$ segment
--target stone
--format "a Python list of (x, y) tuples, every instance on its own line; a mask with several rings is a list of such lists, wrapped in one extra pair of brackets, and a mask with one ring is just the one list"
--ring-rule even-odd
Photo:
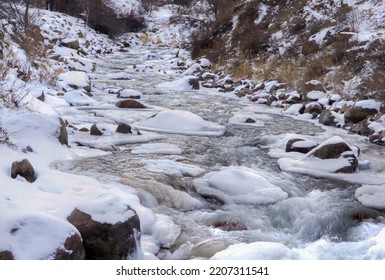
[(322, 83), (319, 81), (315, 80), (311, 80), (311, 81), (306, 82), (304, 86), (304, 91), (306, 92), (317, 91), (326, 92), (326, 90)]
[(21, 161), (16, 161), (12, 163), (11, 170), (11, 176), (14, 180), (18, 175), (26, 179), (28, 182), (33, 183), (37, 178), (36, 172), (35, 171), (32, 165), (28, 159), (24, 159)]
[(336, 122), (335, 118), (330, 110), (323, 110), (320, 115), (319, 118), (319, 123), (320, 123), (327, 126), (336, 126), (337, 122)]
[(126, 134), (132, 134), (131, 126), (127, 124), (124, 123), (120, 123), (117, 128), (116, 131), (116, 132)]
[(61, 43), (62, 45), (62, 46), (76, 50), (78, 50), (80, 48), (80, 44), (78, 40), (76, 39), (64, 39), (64, 41), (63, 39)]
[(133, 108), (137, 109), (148, 108), (137, 100), (127, 99), (128, 100), (123, 100), (119, 101), (116, 103), (114, 104), (119, 108)]
[(85, 251), (82, 240), (78, 233), (73, 235), (67, 238), (62, 247), (57, 249), (55, 255), (54, 259), (57, 260), (84, 260), (85, 258)]
[(194, 90), (199, 90), (200, 86), (199, 81), (198, 79), (189, 79), (188, 84), (189, 82), (189, 84), (192, 88)]
[(310, 141), (303, 139), (298, 138), (294, 138), (294, 139), (289, 140), (286, 145), (285, 152), (297, 152), (301, 153), (306, 154), (318, 146), (318, 143), (314, 142), (315, 141)]
[(66, 124), (64, 120), (61, 118), (59, 118), (60, 123), (60, 127), (58, 139), (61, 144), (64, 145), (68, 146), (69, 145), (68, 138), (68, 133), (66, 128)]
[(91, 127), (90, 131), (90, 135), (99, 136), (103, 135), (103, 132), (98, 128), (96, 124), (93, 124)]
[(328, 144), (322, 144), (310, 151), (309, 157), (311, 156), (316, 157), (320, 159), (333, 159), (346, 158), (349, 162), (349, 166), (346, 166), (336, 171), (336, 173), (354, 173), (358, 166), (358, 160), (354, 152), (348, 144), (341, 139), (340, 141), (336, 141), (332, 143)]
[(368, 119), (364, 119), (363, 121), (356, 123), (352, 124), (351, 128), (350, 126), (350, 131), (357, 134), (365, 136), (369, 136), (373, 134), (374, 132), (375, 131), (370, 128), (369, 127), (369, 123)]
[(348, 107), (344, 113), (345, 121), (347, 122), (358, 123), (364, 120), (368, 117), (374, 115), (375, 115), (379, 112), (378, 111), (377, 109), (369, 108), (364, 108), (355, 106), (353, 107)]
[(45, 102), (45, 97), (44, 92), (39, 96), (38, 95), (37, 99), (43, 102)]
[(14, 256), (13, 256), (12, 252), (8, 251), (4, 251), (0, 252), (0, 260), (14, 260)]
[(83, 127), (78, 130), (81, 132), (87, 132), (91, 131), (87, 128)]
[(247, 118), (245, 122), (246, 123), (256, 123), (256, 120), (252, 118)]
[(85, 250), (85, 258), (88, 260), (124, 260), (137, 253), (138, 247), (138, 241), (140, 237), (140, 223), (139, 218), (135, 212), (127, 206), (127, 210), (132, 211), (134, 214), (127, 220), (123, 222), (118, 222), (113, 224), (109, 223), (103, 223), (93, 220), (90, 215), (77, 209), (74, 210), (67, 219), (71, 223), (78, 229), (83, 239), (83, 243)]
[(306, 56), (312, 54), (316, 53), (320, 48), (320, 47), (316, 41), (312, 40), (308, 40), (304, 42), (302, 46), (302, 54)]
[(320, 103), (316, 102), (312, 102), (303, 105), (299, 112), (302, 114), (311, 114), (313, 117), (313, 119), (320, 115), (323, 109), (322, 105)]

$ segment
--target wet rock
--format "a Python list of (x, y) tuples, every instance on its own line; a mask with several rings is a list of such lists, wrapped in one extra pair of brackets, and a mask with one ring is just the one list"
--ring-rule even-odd
[(87, 132), (91, 131), (87, 128), (83, 127), (78, 130), (81, 132)]
[(18, 175), (26, 179), (28, 182), (33, 183), (37, 178), (36, 172), (35, 171), (32, 165), (28, 159), (24, 159), (21, 161), (16, 161), (12, 163), (11, 170), (11, 176), (14, 180)]
[(127, 99), (128, 100), (124, 100), (118, 101), (115, 105), (119, 108), (136, 108), (134, 109), (148, 108), (137, 100)]
[(246, 123), (256, 123), (256, 120), (252, 118), (247, 118), (245, 122)]
[(247, 230), (247, 227), (244, 225), (239, 223), (228, 221), (221, 221), (215, 224), (214, 225), (215, 228), (218, 228), (224, 231), (240, 231)]
[(336, 122), (335, 118), (330, 110), (323, 110), (320, 115), (319, 118), (319, 123), (320, 123), (327, 126), (336, 126), (337, 122)]
[(370, 108), (366, 108), (354, 106), (355, 107), (350, 107), (345, 110), (344, 115), (346, 122), (358, 123), (364, 120), (368, 117), (372, 115), (374, 115), (378, 113), (378, 110), (376, 109)]
[(198, 79), (189, 79), (188, 84), (189, 82), (189, 84), (192, 88), (194, 90), (199, 90), (200, 86)]
[(332, 140), (328, 140), (309, 152), (309, 157), (316, 157), (320, 159), (335, 159), (344, 158), (348, 159), (349, 165), (342, 168), (336, 170), (336, 173), (354, 173), (358, 166), (358, 160), (354, 152), (351, 148), (342, 138), (338, 137), (333, 137)]
[(317, 144), (316, 142), (298, 138), (296, 138), (288, 141), (286, 145), (285, 152), (297, 152), (301, 153), (306, 154), (318, 146), (318, 142)]
[(140, 236), (140, 223), (139, 218), (134, 211), (127, 207), (129, 210), (133, 211), (134, 215), (124, 222), (118, 222), (113, 224), (109, 223), (102, 223), (92, 219), (91, 215), (76, 209), (71, 213), (67, 220), (77, 228), (82, 235), (86, 259), (91, 260), (124, 260), (136, 253), (138, 249), (138, 240)]
[(57, 260), (84, 260), (85, 258), (85, 251), (81, 237), (77, 234), (75, 234), (66, 239), (62, 247), (57, 249), (55, 255), (54, 259)]
[(120, 123), (117, 128), (116, 131), (116, 132), (126, 134), (132, 134), (131, 126), (127, 124), (124, 123)]

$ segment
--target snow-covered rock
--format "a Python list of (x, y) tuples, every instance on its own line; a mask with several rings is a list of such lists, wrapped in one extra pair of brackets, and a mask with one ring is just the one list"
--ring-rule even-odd
[(222, 126), (205, 120), (199, 116), (190, 112), (186, 111), (174, 110), (166, 110), (168, 111), (163, 111), (148, 119), (140, 122), (136, 123), (136, 127), (142, 130), (169, 133), (189, 135), (216, 136), (224, 135), (223, 134), (226, 129)]
[[(87, 92), (91, 92), (91, 85), (90, 78), (87, 73), (80, 71), (70, 71), (59, 75), (59, 81), (61, 81), (64, 83), (64, 89), (68, 88), (79, 89), (83, 89)], [(68, 85), (67, 88), (65, 85)]]
[(212, 172), (206, 175), (202, 178), (194, 181), (194, 185), (197, 192), (203, 195), (209, 195), (218, 199), (226, 203), (248, 204), (267, 205), (282, 200), (288, 197), (288, 194), (279, 187), (271, 183), (264, 177), (260, 175), (255, 171), (251, 169), (243, 167), (229, 167), (217, 172)]

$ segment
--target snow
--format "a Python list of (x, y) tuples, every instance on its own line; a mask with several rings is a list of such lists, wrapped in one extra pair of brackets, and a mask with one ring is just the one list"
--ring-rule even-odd
[(312, 100), (317, 100), (327, 98), (327, 94), (321, 91), (311, 91), (307, 93), (307, 98), (311, 99)]
[(182, 154), (182, 150), (177, 146), (173, 144), (161, 143), (152, 143), (148, 144), (144, 144), (139, 146), (134, 147), (131, 151), (132, 154), (161, 154), (176, 155), (180, 155)]
[(355, 105), (355, 107), (358, 107), (368, 109), (377, 109), (375, 110), (380, 111), (381, 106), (381, 102), (380, 101), (372, 100), (361, 100), (363, 101), (358, 101)]
[(85, 87), (90, 86), (90, 79), (87, 73), (80, 71), (70, 71), (59, 75), (59, 80), (70, 86), (75, 86), (73, 87), (81, 88)]
[(224, 134), (225, 128), (222, 126), (205, 120), (199, 116), (190, 112), (186, 111), (176, 110), (166, 110), (168, 111), (163, 111), (148, 119), (135, 124), (136, 127), (142, 130), (153, 131), (158, 132), (178, 134), (189, 135), (212, 136), (220, 136)]
[(194, 185), (198, 193), (203, 194), (210, 194), (215, 196), (228, 203), (254, 204), (261, 205), (267, 205), (287, 198), (288, 194), (279, 187), (271, 183), (264, 177), (260, 175), (254, 170), (244, 167), (229, 167), (217, 172), (212, 172), (206, 175), (202, 179), (194, 180)]
[(174, 221), (168, 216), (160, 214), (156, 214), (156, 221), (153, 226), (152, 228), (152, 232), (154, 232), (153, 236), (159, 245), (163, 248), (170, 248), (175, 242), (179, 236), (181, 232), (180, 226), (174, 223)]
[(185, 77), (178, 79), (174, 81), (161, 83), (162, 84), (157, 85), (157, 88), (164, 90), (183, 91), (189, 91), (193, 89), (192, 85), (188, 82), (192, 79), (194, 79), (195, 81), (196, 77), (194, 76), (185, 76)]
[(248, 244), (243, 243), (235, 244), (230, 246), (226, 249), (215, 254), (211, 259), (214, 260), (283, 260), (296, 259), (297, 255), (291, 251), (288, 247), (278, 243), (268, 242), (257, 242)]
[(63, 97), (64, 99), (69, 105), (74, 106), (93, 106), (97, 105), (97, 102), (93, 99), (83, 92), (78, 90), (72, 90), (67, 92), (66, 92), (64, 96)]
[(122, 98), (126, 98), (139, 97), (139, 99), (142, 95), (142, 93), (140, 91), (131, 89), (125, 89), (119, 92), (119, 96)]
[(364, 206), (381, 210), (385, 210), (385, 185), (364, 185), (356, 190), (355, 194), (355, 198), (364, 205)]

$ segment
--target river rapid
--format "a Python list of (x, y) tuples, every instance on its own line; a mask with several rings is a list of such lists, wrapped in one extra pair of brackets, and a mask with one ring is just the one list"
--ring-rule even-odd
[[(142, 204), (153, 211), (163, 224), (158, 236), (156, 231), (142, 233), (141, 243), (144, 254), (163, 259), (221, 258), (230, 258), (246, 248), (241, 244), (248, 244), (251, 252), (243, 254), (243, 258), (288, 259), (374, 259), (383, 257), (378, 248), (378, 235), (385, 226), (382, 212), (362, 206), (354, 197), (355, 190), (362, 184), (337, 179), (317, 178), (304, 174), (282, 172), (271, 152), (273, 148), (279, 148), (288, 135), (297, 134), (319, 140), (335, 135), (340, 135), (350, 143), (361, 148), (361, 156), (369, 160), (379, 173), (383, 171), (381, 157), (384, 153), (381, 148), (368, 143), (358, 136), (348, 134), (341, 129), (326, 129), (309, 121), (299, 120), (280, 114), (279, 110), (252, 103), (246, 99), (241, 99), (230, 93), (219, 93), (213, 89), (185, 90), (157, 87), (159, 84), (181, 78), (173, 68), (177, 50), (169, 48), (153, 47), (137, 47), (126, 53), (120, 53), (96, 60), (98, 68), (93, 81), (93, 97), (101, 106), (85, 107), (73, 107), (62, 110), (61, 114), (77, 125), (96, 123), (114, 124), (124, 122), (133, 125), (167, 109), (191, 112), (206, 120), (224, 127), (226, 132), (219, 136), (157, 132), (150, 143), (162, 143), (167, 151), (160, 152), (133, 152), (143, 143), (135, 143), (109, 146), (107, 153), (91, 156), (97, 150), (83, 146), (83, 154), (90, 154), (75, 161), (56, 163), (56, 168), (69, 172), (95, 177), (104, 183), (116, 183), (121, 188), (127, 187), (135, 190)], [(147, 105), (148, 109), (119, 109), (113, 105), (117, 100), (116, 95), (110, 93), (115, 88), (126, 88), (138, 90), (143, 93), (140, 101)], [(266, 192), (253, 199), (244, 193), (240, 196), (236, 189), (242, 190), (245, 179), (241, 174), (248, 174), (253, 178), (263, 178), (278, 188), (280, 192)], [(211, 187), (207, 174), (217, 174), (217, 180), (232, 187), (224, 196), (223, 191)], [(128, 72), (133, 78), (129, 80), (112, 80), (106, 78), (107, 73)], [(253, 124), (243, 124), (232, 121), (237, 114), (250, 115), (257, 121)], [(76, 149), (76, 136), (79, 132), (70, 135), (72, 148)], [(178, 147), (181, 152), (175, 152), (170, 147)], [(228, 254), (219, 254), (229, 247)], [(146, 72), (136, 72), (138, 68)]]

